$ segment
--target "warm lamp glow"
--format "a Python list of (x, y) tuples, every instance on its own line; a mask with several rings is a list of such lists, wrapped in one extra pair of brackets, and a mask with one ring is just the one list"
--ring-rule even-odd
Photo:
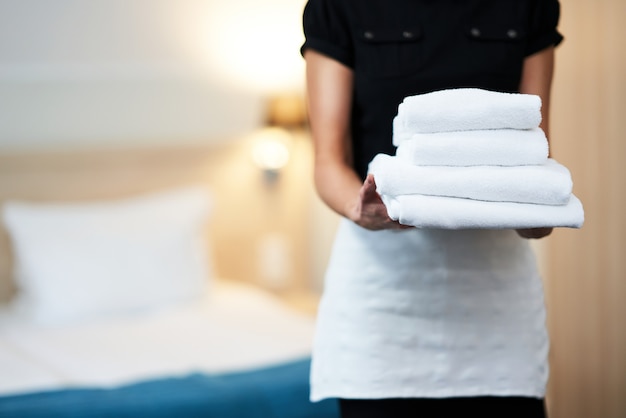
[(239, 86), (243, 86), (264, 93), (288, 90), (302, 90), (304, 64), (298, 50), (303, 40), (301, 25), (301, 17), (304, 1), (280, 0), (272, 1), (240, 1), (224, 4), (219, 11), (220, 16), (212, 16), (214, 24), (210, 27), (207, 39), (212, 59), (211, 65), (215, 67), (222, 76)]
[(289, 149), (290, 135), (286, 130), (276, 127), (268, 127), (260, 130), (254, 134), (252, 154), (254, 163), (260, 168), (265, 171), (276, 172), (282, 168), (288, 163), (290, 155)]

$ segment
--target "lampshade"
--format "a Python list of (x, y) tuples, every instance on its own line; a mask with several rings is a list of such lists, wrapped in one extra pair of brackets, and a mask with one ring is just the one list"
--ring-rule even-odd
[(272, 126), (277, 126), (285, 128), (294, 128), (306, 126), (307, 116), (305, 102), (303, 96), (299, 94), (294, 93), (288, 94), (275, 95), (268, 100), (266, 118), (267, 125)]

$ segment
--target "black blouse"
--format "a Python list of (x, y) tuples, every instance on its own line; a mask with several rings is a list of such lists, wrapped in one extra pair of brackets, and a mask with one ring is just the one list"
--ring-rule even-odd
[(309, 0), (305, 8), (303, 18), (305, 41), (301, 51), (311, 48), (338, 61), (354, 71), (353, 107), (351, 124), (355, 169), (362, 178), (366, 176), (368, 164), (377, 153), (394, 154), (395, 150), (392, 144), (392, 120), (403, 97), (449, 88), (474, 87), (498, 91), (514, 92), (518, 91), (524, 57), (560, 43), (563, 38), (556, 29), (559, 17), (559, 0)]

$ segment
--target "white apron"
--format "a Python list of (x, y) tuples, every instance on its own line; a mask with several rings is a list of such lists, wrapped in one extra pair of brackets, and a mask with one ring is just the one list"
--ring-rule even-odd
[(543, 397), (548, 374), (547, 359), (548, 350), (542, 282), (537, 271), (535, 259), (528, 242), (510, 230), (434, 230), (368, 231), (345, 219), (340, 224), (326, 276), (325, 287), (319, 311), (311, 374), (311, 401), (330, 397), (355, 398), (494, 396), (520, 396)]

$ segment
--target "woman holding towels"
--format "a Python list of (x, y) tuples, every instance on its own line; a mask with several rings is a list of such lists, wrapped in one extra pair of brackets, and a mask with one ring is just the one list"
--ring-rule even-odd
[[(414, 141), (414, 135), (434, 135), (464, 131), (534, 131), (544, 151), (526, 150), (537, 165), (547, 158), (548, 112), (555, 46), (563, 39), (556, 29), (559, 16), (558, 0), (309, 0), (303, 15), (305, 42), (301, 49), (306, 61), (309, 114), (315, 149), (315, 180), (317, 191), (327, 205), (344, 217), (338, 230), (326, 276), (324, 293), (320, 305), (311, 374), (311, 399), (339, 398), (342, 417), (446, 417), (459, 415), (490, 417), (516, 416), (545, 417), (544, 397), (548, 371), (548, 350), (542, 282), (526, 238), (542, 238), (558, 225), (540, 216), (519, 225), (502, 215), (503, 223), (474, 224), (443, 207), (447, 198), (453, 208), (472, 202), (483, 205), (480, 187), (455, 187), (479, 194), (467, 196), (428, 196), (424, 189), (435, 195), (468, 173), (486, 169), (486, 164), (478, 164), (459, 175), (423, 174), (429, 164), (401, 161), (395, 146)], [(431, 177), (439, 182), (425, 182), (414, 196), (438, 198), (427, 216), (452, 216), (444, 222), (400, 224), (398, 216), (390, 217), (392, 198), (384, 202), (377, 188), (376, 169), (384, 164), (390, 172), (406, 170), (407, 176)], [(440, 170), (452, 160), (457, 167), (473, 152), (452, 154), (447, 151), (438, 154)], [(529, 186), (508, 195), (534, 195)], [(511, 158), (518, 172), (527, 160)], [(529, 202), (489, 202), (493, 204), (537, 205)], [(504, 161), (513, 152), (500, 145)], [(426, 155), (407, 146), (404, 154)], [(556, 177), (561, 167), (547, 167)], [(437, 147), (446, 141), (435, 135)], [(371, 165), (378, 153), (385, 155)], [(525, 102), (521, 111), (514, 105)], [(490, 196), (500, 196), (492, 188)], [(448, 175), (452, 180), (442, 187)], [(424, 218), (412, 212), (417, 221)]]

